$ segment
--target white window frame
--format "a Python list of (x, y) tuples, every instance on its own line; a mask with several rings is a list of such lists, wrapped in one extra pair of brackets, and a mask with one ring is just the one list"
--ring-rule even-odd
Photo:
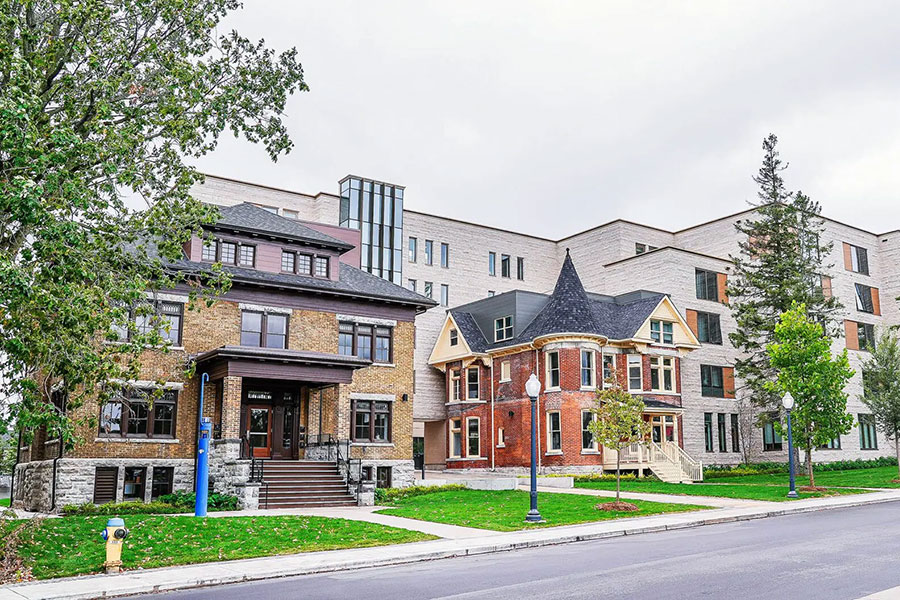
[(511, 364), (509, 360), (505, 360), (500, 362), (500, 382), (502, 383), (511, 381)]
[[(584, 390), (591, 390), (596, 389), (596, 354), (594, 350), (588, 349), (581, 349), (580, 358), (580, 369), (579, 374), (581, 389)], [(589, 369), (590, 377), (590, 382), (585, 385), (583, 376), (585, 372), (584, 361), (585, 354), (590, 356), (590, 365)]]
[[(507, 315), (494, 320), (494, 336), (495, 342), (499, 342), (508, 340), (514, 337), (513, 315)], [(500, 337), (501, 330), (504, 333), (503, 337)]]
[[(480, 391), (481, 387), (480, 383), (480, 368), (476, 366), (471, 366), (466, 369), (466, 399), (471, 401), (480, 399)], [(476, 379), (475, 383), (477, 386), (478, 390), (477, 394), (473, 397), (469, 396), (470, 374), (474, 371), (476, 375)]]
[(497, 433), (497, 440), (496, 448), (505, 448), (505, 433), (503, 427), (499, 427)]
[[(627, 360), (627, 367), (626, 371), (628, 391), (631, 392), (643, 392), (643, 375), (642, 354), (629, 354)], [(640, 375), (640, 387), (636, 388), (632, 387), (632, 376), (631, 371), (633, 367), (637, 367)]]
[(596, 438), (592, 435), (592, 443), (590, 447), (585, 447), (583, 443), (583, 436), (585, 431), (589, 431), (585, 428), (584, 421), (584, 416), (586, 413), (591, 415), (591, 422), (597, 421), (597, 415), (591, 409), (582, 409), (581, 411), (582, 447), (582, 454), (590, 454), (599, 453), (599, 447)]
[(616, 362), (616, 354), (603, 354), (601, 368), (601, 375), (603, 379), (603, 385), (604, 389), (611, 387), (611, 385), (608, 381), (609, 378), (606, 377), (605, 367), (605, 363), (607, 358), (611, 359), (611, 378), (615, 380), (617, 379)]
[[(651, 382), (651, 390), (655, 392), (664, 393), (675, 393), (675, 365), (673, 357), (665, 356), (650, 356)], [(652, 373), (654, 370), (658, 371), (657, 379), (659, 386), (653, 388), (653, 382)], [(670, 372), (670, 388), (665, 388), (665, 378), (666, 372)]]
[[(656, 319), (650, 320), (651, 339), (657, 344), (670, 346), (674, 344), (674, 325), (671, 321), (667, 321)], [(668, 325), (671, 331), (667, 332), (665, 330), (666, 325)], [(666, 341), (667, 334), (670, 338), (669, 341)], [(656, 329), (654, 329), (654, 325), (657, 325)]]
[(461, 369), (451, 368), (450, 371), (450, 384), (448, 392), (448, 402), (460, 402), (462, 399)]
[[(481, 450), (480, 417), (468, 417), (465, 419), (466, 423), (465, 437), (466, 441), (466, 458), (482, 458), (480, 451)], [(470, 424), (473, 420), (477, 425), (478, 454), (474, 455), (470, 454), (470, 445), (471, 441)]]
[[(450, 421), (449, 433), (450, 437), (449, 441), (448, 454), (450, 458), (462, 458), (462, 434), (461, 436), (462, 419), (456, 418), (452, 418)], [(459, 453), (454, 454), (454, 442), (457, 438), (459, 441)]]
[(459, 342), (459, 334), (457, 329), (454, 328), (449, 330), (449, 346), (457, 346)]
[[(545, 391), (553, 391), (561, 389), (561, 366), (559, 353), (558, 349), (545, 352)], [(556, 355), (556, 366), (557, 378), (558, 380), (556, 385), (552, 385), (552, 379), (551, 375), (554, 370), (551, 366), (551, 356)]]
[[(546, 413), (547, 454), (563, 454), (562, 445), (562, 427), (561, 412), (558, 410), (553, 410)], [(553, 431), (551, 427), (551, 423), (553, 414), (557, 417), (558, 422), (559, 442), (559, 448), (552, 448), (553, 440)]]

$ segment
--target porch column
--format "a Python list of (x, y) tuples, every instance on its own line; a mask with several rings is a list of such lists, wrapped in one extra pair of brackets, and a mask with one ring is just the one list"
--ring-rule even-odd
[(233, 376), (227, 376), (220, 381), (223, 387), (222, 398), (222, 439), (240, 439), (240, 417), (242, 390), (242, 381), (241, 377)]

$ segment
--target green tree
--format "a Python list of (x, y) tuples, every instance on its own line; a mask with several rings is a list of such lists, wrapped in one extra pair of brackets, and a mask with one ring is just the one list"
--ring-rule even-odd
[(621, 451), (635, 443), (644, 443), (650, 434), (650, 424), (643, 419), (644, 403), (640, 398), (630, 395), (614, 382), (609, 388), (599, 391), (595, 399), (592, 411), (595, 417), (588, 427), (596, 442), (606, 448), (617, 451), (616, 468), (616, 503), (620, 502), (620, 461)]
[(870, 356), (862, 364), (863, 379), (863, 391), (862, 400), (870, 410), (879, 426), (897, 447), (898, 469), (900, 471), (900, 341), (892, 330), (884, 329), (879, 334), (874, 347), (870, 347)]
[[(289, 94), (307, 89), (295, 48), (279, 54), (234, 32), (218, 35), (219, 21), (241, 4), (236, 0), (0, 0), (0, 296), (0, 396), (16, 399), (7, 415), (29, 430), (45, 424), (70, 442), (73, 424), (48, 398), (61, 392), (72, 409), (89, 396), (115, 393), (109, 381), (135, 379), (142, 349), (164, 342), (155, 327), (139, 331), (127, 312), (133, 308), (153, 323), (164, 325), (146, 294), (184, 282), (193, 286), (192, 299), (209, 298), (229, 284), (220, 269), (210, 275), (173, 270), (167, 266), (182, 256), (182, 245), (217, 213), (190, 198), (188, 189), (202, 177), (186, 163), (213, 150), (224, 131), (262, 145), (273, 160), (292, 147), (281, 118)], [(98, 343), (119, 337), (114, 330), (130, 329), (129, 343)], [(127, 203), (128, 196), (145, 205), (141, 211)]]
[(822, 279), (833, 265), (825, 263), (833, 244), (821, 242), (824, 223), (820, 217), (820, 206), (801, 192), (791, 192), (786, 189), (781, 173), (788, 167), (779, 158), (776, 135), (769, 135), (763, 142), (764, 156), (762, 166), (753, 180), (758, 184), (758, 201), (753, 217), (739, 220), (735, 226), (740, 235), (739, 254), (731, 257), (734, 266), (727, 291), (737, 328), (729, 337), (733, 345), (743, 353), (735, 363), (736, 372), (743, 385), (741, 390), (756, 406), (768, 410), (776, 410), (780, 400), (770, 392), (766, 384), (776, 380), (765, 348), (774, 341), (774, 331), (780, 315), (790, 309), (794, 302), (805, 304), (810, 316), (824, 324), (828, 336), (837, 333), (837, 311), (842, 307), (836, 298), (823, 292)]
[(792, 433), (797, 447), (804, 450), (810, 486), (815, 486), (812, 458), (812, 450), (851, 430), (853, 420), (846, 410), (847, 396), (845, 386), (854, 373), (849, 364), (846, 348), (835, 358), (831, 351), (831, 340), (820, 324), (810, 319), (803, 304), (794, 303), (792, 307), (781, 316), (774, 333), (775, 341), (767, 346), (772, 368), (777, 372), (777, 379), (767, 385), (768, 392), (779, 399), (785, 392), (790, 392), (796, 401), (792, 413)]

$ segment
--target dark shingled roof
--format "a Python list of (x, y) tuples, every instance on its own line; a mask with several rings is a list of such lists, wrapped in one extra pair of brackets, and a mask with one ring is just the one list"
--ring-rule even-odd
[(480, 353), (491, 349), (528, 343), (539, 337), (556, 334), (579, 333), (603, 336), (617, 341), (632, 338), (664, 297), (664, 294), (640, 292), (614, 297), (589, 294), (585, 291), (571, 258), (567, 253), (554, 290), (543, 307), (530, 323), (512, 339), (494, 343), (490, 342), (493, 332), (483, 332), (472, 313), (480, 314), (478, 305), (487, 305), (491, 299), (482, 300), (450, 311), (461, 333), (473, 352)]
[(220, 218), (212, 228), (231, 228), (237, 230), (309, 243), (345, 251), (353, 248), (352, 244), (320, 232), (297, 221), (274, 214), (258, 206), (246, 202), (241, 204), (223, 207), (219, 207)]
[[(413, 305), (423, 310), (436, 306), (437, 302), (408, 289), (344, 263), (339, 263), (340, 269), (338, 281), (286, 273), (278, 273), (234, 266), (223, 265), (222, 269), (230, 275), (233, 282), (284, 288), (387, 301)], [(174, 269), (198, 272), (206, 272), (212, 269), (213, 264), (182, 259), (171, 264)]]

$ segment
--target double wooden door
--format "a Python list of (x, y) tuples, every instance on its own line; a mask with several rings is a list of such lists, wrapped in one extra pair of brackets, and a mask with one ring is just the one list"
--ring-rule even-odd
[(299, 395), (297, 391), (248, 388), (245, 392), (243, 422), (252, 457), (259, 458), (293, 459), (299, 457), (299, 433), (301, 429)]

